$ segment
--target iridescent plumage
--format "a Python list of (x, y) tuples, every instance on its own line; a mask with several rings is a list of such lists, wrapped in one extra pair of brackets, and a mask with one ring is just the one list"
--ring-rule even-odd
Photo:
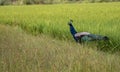
[(88, 32), (78, 32), (80, 33), (77, 32), (72, 24), (73, 20), (69, 20), (71, 21), (67, 24), (70, 26), (70, 31), (75, 41), (78, 42), (90, 41), (99, 40), (108, 40), (110, 39), (106, 36), (104, 36), (92, 34)]

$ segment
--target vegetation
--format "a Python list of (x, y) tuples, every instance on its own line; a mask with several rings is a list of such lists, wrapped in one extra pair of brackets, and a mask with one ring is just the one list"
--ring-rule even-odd
[(0, 12), (1, 10), (0, 17), (0, 23), (2, 24), (6, 24), (16, 26), (18, 26), (25, 30), (27, 32), (31, 33), (35, 35), (42, 34), (48, 35), (55, 38), (61, 39), (68, 40), (72, 41), (73, 39), (69, 31), (69, 27), (67, 24), (70, 18), (74, 20), (74, 25), (77, 30), (77, 31), (81, 32), (82, 31), (87, 31), (95, 34), (108, 35), (106, 36), (110, 37), (110, 43), (109, 41), (106, 45), (106, 42), (98, 42), (98, 46), (105, 51), (107, 50), (110, 51), (116, 51), (120, 50), (120, 43), (119, 45), (120, 37), (119, 31), (120, 19), (120, 3), (99, 3), (95, 3), (93, 4), (68, 4), (50, 5), (41, 5), (23, 6), (8, 6), (0, 7)]
[(120, 1), (120, 0), (0, 0), (0, 5), (5, 5), (14, 4), (18, 5), (25, 4), (50, 4), (63, 3), (70, 3), (75, 2), (82, 3), (87, 2), (85, 3), (90, 2), (90, 3), (99, 2), (116, 2)]
[[(120, 45), (119, 43), (120, 39), (120, 32), (119, 34), (120, 26), (120, 3), (109, 3), (79, 4), (75, 3), (77, 4), (65, 4), (43, 5), (27, 5), (17, 6), (0, 6), (0, 72), (119, 72), (120, 66), (120, 59), (119, 55)], [(80, 32), (81, 31), (87, 31), (96, 34), (106, 35), (110, 38), (110, 42), (104, 42), (102, 41), (94, 43), (95, 42), (89, 43), (79, 44), (75, 43), (69, 31), (69, 27), (67, 24), (70, 19), (73, 19), (75, 28)], [(109, 51), (107, 52), (102, 52), (104, 51)]]
[(72, 42), (57, 40), (52, 38), (48, 36), (43, 35), (37, 36), (27, 35), (29, 34), (24, 33), (24, 31), (18, 27), (13, 27), (2, 25), (0, 25), (0, 72), (62, 72), (60, 71), (65, 72), (119, 72), (120, 66), (120, 58), (118, 54), (110, 54), (102, 52), (96, 50), (96, 48), (84, 47), (78, 44)]

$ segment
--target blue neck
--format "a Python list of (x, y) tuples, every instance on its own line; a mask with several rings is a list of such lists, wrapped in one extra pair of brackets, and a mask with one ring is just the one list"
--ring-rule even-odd
[(72, 24), (70, 27), (70, 31), (72, 35), (75, 35), (77, 32), (73, 26)]
[(77, 41), (77, 37), (76, 39), (75, 35), (77, 32), (71, 23), (70, 27), (70, 31), (73, 36), (73, 37), (75, 40), (76, 41)]

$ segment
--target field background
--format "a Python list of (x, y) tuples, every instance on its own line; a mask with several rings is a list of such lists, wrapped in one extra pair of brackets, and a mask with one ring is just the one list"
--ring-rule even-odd
[(56, 38), (68, 40), (73, 40), (70, 34), (68, 25), (67, 24), (70, 19), (73, 19), (74, 21), (74, 25), (78, 32), (85, 31), (95, 34), (105, 35), (109, 37), (111, 42), (109, 44), (109, 49), (116, 50), (116, 49), (119, 50), (120, 45), (119, 41), (120, 41), (119, 35), (120, 37), (119, 33), (120, 27), (119, 29), (120, 22), (119, 17), (120, 19), (120, 3), (96, 3), (92, 4), (67, 4), (49, 5), (44, 5), (20, 6), (6, 6), (0, 7), (0, 20), (1, 24), (6, 24), (14, 26), (18, 26), (25, 30), (26, 31), (31, 33), (35, 35), (40, 34), (45, 34), (53, 37)]
[[(11, 6), (13, 5), (5, 6), (0, 6), (0, 72), (33, 72), (119, 72), (120, 62), (119, 54), (120, 46), (120, 42), (119, 44), (120, 38), (119, 39), (120, 33), (119, 34), (120, 27), (120, 4), (119, 2), (115, 2), (113, 3), (89, 3), (77, 4), (79, 3), (71, 4), (65, 4), (43, 5), (31, 5)], [(109, 37), (110, 38), (110, 42), (104, 42), (88, 43), (85, 45), (76, 44), (73, 39), (69, 31), (69, 27), (67, 24), (70, 19), (74, 20), (73, 24), (76, 29), (78, 32), (85, 31), (95, 34), (105, 35)]]

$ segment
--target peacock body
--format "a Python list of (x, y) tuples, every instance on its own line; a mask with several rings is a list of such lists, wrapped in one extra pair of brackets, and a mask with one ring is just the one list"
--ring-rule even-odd
[(74, 27), (72, 23), (74, 21), (70, 20), (70, 22), (68, 24), (70, 28), (70, 31), (75, 41), (81, 43), (82, 42), (89, 41), (102, 40), (108, 40), (110, 39), (106, 36), (104, 36), (92, 34), (88, 32), (77, 32)]

